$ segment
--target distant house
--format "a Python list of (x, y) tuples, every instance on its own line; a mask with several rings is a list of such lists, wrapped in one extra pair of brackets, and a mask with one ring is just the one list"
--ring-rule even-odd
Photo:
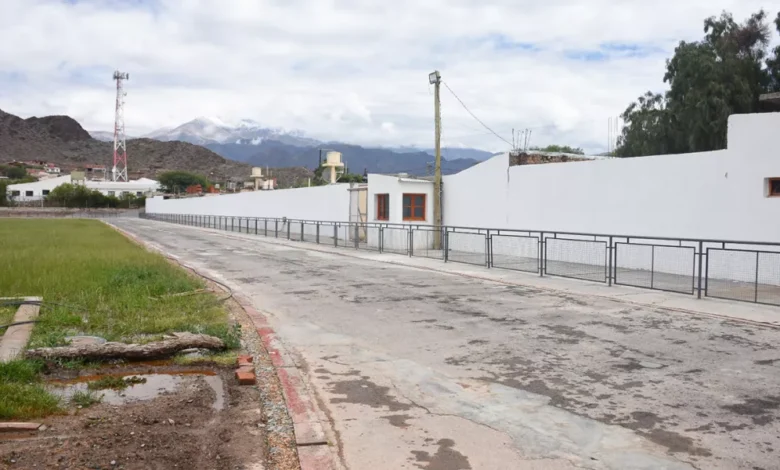
[[(159, 191), (159, 185), (157, 181), (145, 178), (126, 182), (120, 181), (91, 181), (87, 180), (85, 184), (87, 188), (96, 190), (107, 196), (121, 197), (126, 194), (131, 194), (137, 197), (148, 196)], [(22, 202), (39, 200), (48, 196), (51, 191), (60, 185), (73, 182), (70, 174), (41, 180), (36, 182), (15, 184), (7, 186), (7, 196), (16, 201)]]

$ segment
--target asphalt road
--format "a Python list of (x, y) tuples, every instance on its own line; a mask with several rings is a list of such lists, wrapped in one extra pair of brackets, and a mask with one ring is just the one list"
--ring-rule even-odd
[(343, 461), (352, 469), (548, 469), (565, 468), (660, 469), (780, 469), (780, 352), (777, 348), (780, 330), (628, 304), (615, 300), (513, 286), (311, 250), (308, 244), (294, 245), (145, 220), (111, 221), (193, 265), (217, 274), (251, 298), (258, 308), (271, 314), (276, 332), (306, 360), (311, 378), (339, 437)]

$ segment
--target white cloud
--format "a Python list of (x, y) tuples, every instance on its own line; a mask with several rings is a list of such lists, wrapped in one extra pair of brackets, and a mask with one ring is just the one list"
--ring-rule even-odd
[[(112, 128), (114, 91), (110, 73), (116, 68), (129, 72), (126, 120), (129, 134), (138, 135), (159, 127), (176, 125), (200, 115), (221, 116), (233, 122), (246, 117), (271, 127), (297, 128), (316, 138), (368, 144), (432, 146), (433, 136), (433, 100), (426, 76), (434, 68), (477, 115), (509, 141), (512, 128), (533, 128), (532, 142), (569, 144), (597, 151), (606, 147), (608, 117), (620, 114), (629, 102), (648, 89), (661, 90), (664, 62), (678, 41), (701, 38), (703, 18), (728, 9), (740, 20), (763, 6), (759, 0), (620, 1), (599, 0), (543, 2), (528, 0), (442, 0), (381, 2), (354, 0), (67, 0), (1, 0), (0, 11), (0, 93), (0, 108), (20, 115), (70, 114), (91, 130)], [(503, 150), (506, 145), (475, 122), (446, 90), (442, 90), (444, 145)], [(598, 52), (609, 54), (602, 60), (584, 60)], [(610, 50), (599, 49), (604, 44), (616, 45)]]

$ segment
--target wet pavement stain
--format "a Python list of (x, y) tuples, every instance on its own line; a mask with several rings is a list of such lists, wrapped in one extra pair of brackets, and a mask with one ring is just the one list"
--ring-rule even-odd
[(759, 365), (774, 365), (775, 362), (780, 362), (780, 359), (770, 359), (768, 360), (760, 360), (754, 361), (754, 364)]
[(363, 376), (358, 380), (348, 380), (330, 383), (331, 387), (331, 393), (338, 395), (344, 395), (344, 398), (333, 398), (329, 401), (334, 404), (344, 403), (353, 404), (360, 404), (376, 408), (387, 408), (390, 412), (407, 411), (413, 408), (412, 406), (398, 401), (388, 394), (391, 388), (377, 385)]
[(763, 399), (757, 398), (746, 399), (743, 403), (723, 406), (722, 408), (740, 415), (761, 415), (773, 410), (777, 410), (780, 406), (780, 397), (770, 396)]
[(422, 451), (412, 451), (417, 462), (421, 462), (416, 467), (426, 470), (473, 470), (467, 457), (453, 449), (455, 442), (451, 439), (441, 439), (436, 444), (440, 446), (432, 457), (428, 452)]
[(663, 420), (654, 413), (639, 411), (631, 413), (631, 417), (636, 421), (629, 423), (621, 423), (622, 426), (633, 430), (642, 429), (649, 429), (653, 428), (658, 424), (663, 423)]
[(405, 415), (394, 415), (382, 416), (383, 419), (387, 419), (390, 423), (393, 426), (401, 428), (407, 428), (409, 425), (408, 420), (413, 419), (411, 416), (403, 414)]
[(696, 446), (691, 438), (682, 435), (677, 433), (660, 429), (654, 429), (650, 431), (635, 431), (640, 435), (644, 436), (653, 442), (667, 448), (669, 453), (686, 453), (692, 456), (710, 457), (712, 454), (708, 449)]

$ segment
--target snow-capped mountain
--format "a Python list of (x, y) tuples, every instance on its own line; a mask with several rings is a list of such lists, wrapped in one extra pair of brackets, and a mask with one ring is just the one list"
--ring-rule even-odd
[(200, 117), (176, 127), (159, 129), (143, 136), (152, 139), (164, 141), (183, 141), (199, 145), (221, 144), (258, 145), (265, 140), (279, 141), (291, 145), (304, 147), (319, 144), (319, 141), (305, 137), (301, 131), (287, 131), (283, 129), (265, 128), (255, 121), (244, 119), (234, 123), (229, 123), (218, 118), (208, 117)]
[[(114, 135), (113, 131), (88, 131), (91, 137), (97, 140), (107, 142), (114, 142)], [(127, 141), (135, 137), (127, 135)]]

